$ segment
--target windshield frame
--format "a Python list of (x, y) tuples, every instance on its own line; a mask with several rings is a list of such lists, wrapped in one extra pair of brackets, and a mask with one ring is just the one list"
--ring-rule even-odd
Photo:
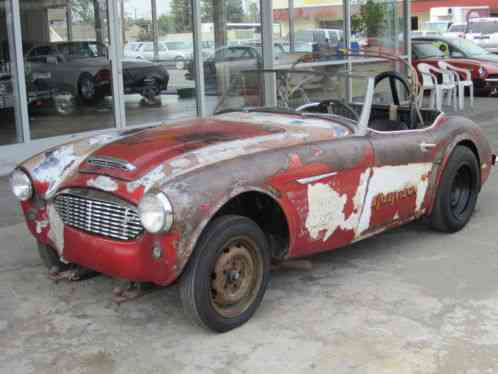
[[(367, 85), (364, 102), (362, 104), (362, 109), (357, 121), (349, 118), (336, 115), (328, 115), (322, 114), (320, 117), (336, 122), (338, 118), (344, 119), (353, 124), (353, 135), (359, 136), (363, 136), (368, 133), (369, 121), (372, 109), (375, 87), (375, 80), (374, 76), (342, 72), (337, 74), (347, 78), (366, 79)], [(247, 106), (239, 108), (227, 108), (219, 109), (226, 97), (231, 96), (231, 91), (229, 87), (221, 98), (215, 111), (214, 115), (230, 112), (246, 112), (250, 111), (255, 112), (270, 112), (303, 115), (307, 113), (299, 111), (303, 106), (294, 109), (275, 106), (263, 106), (253, 107)], [(277, 74), (285, 72), (289, 73), (315, 75), (330, 80), (330, 76), (323, 72), (301, 69), (262, 69), (249, 69), (241, 71), (241, 73)], [(318, 103), (309, 103), (305, 105), (314, 104), (320, 104)]]

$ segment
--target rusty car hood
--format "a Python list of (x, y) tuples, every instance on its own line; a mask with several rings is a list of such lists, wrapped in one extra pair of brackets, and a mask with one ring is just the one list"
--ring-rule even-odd
[(79, 168), (79, 172), (105, 175), (127, 181), (132, 181), (145, 175), (158, 165), (171, 161), (176, 169), (187, 169), (194, 163), (198, 166), (233, 158), (258, 150), (276, 148), (305, 141), (309, 138), (346, 136), (351, 132), (345, 127), (323, 119), (309, 118), (304, 119), (300, 116), (269, 113), (248, 113), (238, 112), (216, 116), (206, 119), (199, 119), (148, 129), (117, 140), (103, 146), (87, 158)]
[(347, 126), (325, 119), (286, 114), (233, 112), (215, 116), (205, 119), (196, 119), (152, 128), (118, 131), (96, 135), (55, 147), (37, 155), (21, 164), (22, 168), (28, 172), (32, 178), (37, 192), (46, 199), (51, 199), (60, 189), (85, 186), (113, 192), (132, 201), (136, 201), (146, 192), (156, 185), (160, 185), (181, 175), (221, 162), (258, 153), (301, 144), (348, 136), (353, 133)]

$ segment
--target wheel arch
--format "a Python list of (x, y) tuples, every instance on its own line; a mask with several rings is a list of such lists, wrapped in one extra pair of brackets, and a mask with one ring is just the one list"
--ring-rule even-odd
[[(289, 217), (281, 203), (276, 196), (269, 191), (261, 188), (253, 187), (234, 191), (219, 201), (193, 231), (189, 242), (183, 250), (184, 256), (177, 265), (179, 270), (178, 275), (181, 274), (190, 260), (197, 244), (208, 226), (213, 220), (221, 216), (230, 214), (244, 216), (251, 219), (260, 227), (267, 237), (271, 252), (272, 258), (283, 258), (288, 252), (290, 246), (291, 238), (290, 224)], [(259, 214), (269, 208), (273, 213), (270, 215)]]
[[(467, 148), (471, 150), (474, 155), (475, 155), (479, 165), (481, 165), (481, 156), (478, 148), (475, 141), (469, 136), (460, 136), (455, 139), (450, 145), (447, 149), (442, 158), (440, 165), (437, 169), (435, 177), (433, 181), (434, 189), (431, 198), (431, 202), (427, 214), (429, 215), (432, 213), (437, 196), (440, 186), (444, 171), (445, 171), (449, 160), (454, 151), (457, 147), (462, 146)], [(480, 184), (482, 186), (482, 180)]]

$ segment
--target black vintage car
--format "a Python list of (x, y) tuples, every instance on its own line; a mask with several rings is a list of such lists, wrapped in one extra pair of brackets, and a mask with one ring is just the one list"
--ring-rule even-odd
[[(26, 55), (26, 60), (31, 66), (33, 73), (50, 75), (51, 86), (56, 88), (58, 92), (65, 92), (74, 96), (84, 103), (92, 104), (104, 97), (112, 94), (111, 83), (112, 79), (111, 64), (107, 47), (102, 43), (90, 41), (82, 42), (60, 42), (43, 44), (30, 49)], [(148, 100), (152, 99), (168, 88), (169, 76), (167, 70), (161, 65), (146, 61), (123, 60), (124, 90), (126, 94), (139, 94)]]

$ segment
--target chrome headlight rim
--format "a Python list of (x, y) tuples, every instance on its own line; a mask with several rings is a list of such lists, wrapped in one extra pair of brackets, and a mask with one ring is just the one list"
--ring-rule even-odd
[[(24, 202), (29, 200), (33, 197), (34, 193), (34, 189), (32, 180), (28, 173), (20, 168), (14, 170), (11, 174), (9, 178), (10, 187), (12, 192), (16, 197), (19, 200)], [(24, 186), (16, 185), (17, 182), (25, 182)], [(18, 189), (21, 187), (21, 190)], [(23, 187), (25, 187), (23, 191)]]
[[(155, 234), (167, 233), (172, 228), (174, 221), (174, 213), (172, 204), (168, 197), (162, 192), (157, 193), (151, 193), (143, 196), (138, 206), (138, 213), (140, 221), (143, 227), (148, 233)], [(156, 220), (150, 221), (150, 215), (156, 214), (156, 217), (159, 221)], [(160, 210), (152, 213), (151, 209), (157, 208)], [(161, 216), (157, 216), (158, 212)]]

